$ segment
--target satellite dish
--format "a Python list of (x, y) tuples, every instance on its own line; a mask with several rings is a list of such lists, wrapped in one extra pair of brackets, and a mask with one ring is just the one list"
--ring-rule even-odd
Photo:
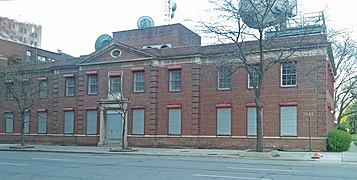
[(138, 28), (141, 29), (147, 28), (154, 27), (154, 22), (152, 18), (148, 16), (143, 16), (139, 18), (137, 24)]
[(172, 5), (172, 11), (176, 11), (177, 7), (177, 5), (175, 1)]
[(99, 36), (96, 41), (95, 44), (95, 49), (96, 51), (102, 48), (111, 42), (113, 39), (110, 35), (106, 34), (102, 34), (104, 35)]
[(239, 12), (241, 16), (244, 23), (246, 23), (248, 27), (255, 29), (260, 29), (272, 26), (277, 25), (283, 22), (288, 18), (293, 16), (293, 10), (296, 6), (298, 0), (277, 0), (273, 1), (259, 0), (241, 0), (239, 3)]

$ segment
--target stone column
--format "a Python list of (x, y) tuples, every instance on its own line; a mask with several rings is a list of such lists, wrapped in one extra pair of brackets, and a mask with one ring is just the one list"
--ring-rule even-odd
[(106, 129), (105, 125), (104, 112), (104, 107), (100, 107), (100, 128), (99, 137), (100, 135), (98, 146), (102, 146), (101, 145), (105, 144), (105, 137), (106, 139), (105, 134), (106, 136), (105, 132), (106, 133), (105, 129)]

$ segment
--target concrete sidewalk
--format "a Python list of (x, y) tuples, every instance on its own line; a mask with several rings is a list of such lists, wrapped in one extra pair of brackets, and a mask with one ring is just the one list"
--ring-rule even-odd
[(314, 153), (306, 152), (293, 152), (279, 151), (275, 150), (261, 153), (256, 152), (247, 150), (238, 150), (216, 149), (184, 149), (162, 148), (134, 148), (129, 151), (122, 151), (117, 147), (102, 147), (80, 146), (64, 146), (42, 145), (30, 145), (26, 148), (17, 148), (20, 144), (0, 144), (0, 151), (14, 151), (37, 152), (67, 153), (101, 154), (124, 155), (138, 155), (161, 156), (174, 156), (197, 157), (204, 157), (227, 158), (237, 158), (254, 159), (277, 160), (302, 161), (315, 161), (336, 163), (341, 162), (357, 162), (357, 152), (345, 152), (341, 153), (325, 152), (321, 153), (322, 157), (319, 159), (312, 159), (311, 156)]

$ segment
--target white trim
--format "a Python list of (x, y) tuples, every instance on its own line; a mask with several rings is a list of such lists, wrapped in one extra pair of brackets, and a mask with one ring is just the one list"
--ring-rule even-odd
[[(232, 136), (226, 135), (228, 136), (222, 135), (217, 135), (219, 136), (213, 135), (214, 136), (204, 135), (128, 135), (128, 137), (139, 138), (178, 138), (176, 137), (185, 138), (223, 138), (242, 139), (256, 139), (256, 136)], [(292, 139), (301, 140), (307, 140), (310, 138), (308, 137), (280, 137), (276, 136), (272, 137), (268, 136), (264, 136), (263, 139), (289, 139), (294, 140)], [(311, 137), (311, 139), (316, 140), (325, 140), (328, 138), (324, 137)]]
[(297, 70), (297, 68), (295, 63), (293, 62), (284, 62), (280, 64), (280, 87), (285, 88), (292, 87), (296, 87), (298, 82), (297, 81), (297, 72), (295, 74), (295, 84), (293, 85), (283, 85), (283, 64), (286, 63), (291, 63), (295, 64), (295, 66), (296, 72)]

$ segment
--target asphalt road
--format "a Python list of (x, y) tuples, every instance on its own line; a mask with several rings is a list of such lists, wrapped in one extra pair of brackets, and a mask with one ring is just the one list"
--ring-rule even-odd
[(211, 180), (209, 179), (222, 180), (236, 179), (245, 180), (301, 180), (316, 180), (357, 179), (357, 164), (348, 163), (328, 164), (330, 163), (298, 161), (276, 161), (250, 160), (219, 158), (166, 157), (123, 155), (99, 155), (77, 154), (46, 153), (32, 152), (6, 152), (4, 151), (0, 153), (0, 180), (25, 180), (29, 179), (34, 180), (97, 180), (108, 179), (139, 180), (143, 179), (147, 180), (159, 180), (163, 179), (172, 180), (196, 180)]

